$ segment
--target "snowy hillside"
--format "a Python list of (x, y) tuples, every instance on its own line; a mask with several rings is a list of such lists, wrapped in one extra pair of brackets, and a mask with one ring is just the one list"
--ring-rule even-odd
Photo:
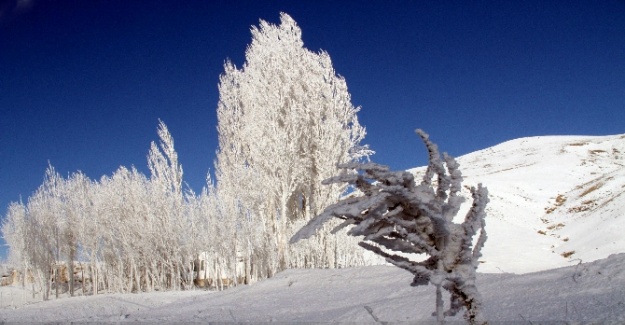
[[(489, 188), (490, 197), (486, 227), (489, 237), (485, 247), (479, 272), (501, 272), (522, 273), (549, 269), (572, 264), (572, 260), (592, 261), (625, 251), (625, 238), (622, 234), (625, 224), (625, 135), (596, 137), (582, 136), (547, 136), (517, 139), (460, 157), (458, 161), (465, 180), (463, 185), (472, 186), (480, 182)], [(411, 170), (417, 174), (424, 173), (424, 167)], [(468, 197), (469, 192), (465, 189), (464, 193)], [(463, 208), (468, 209), (466, 202)]]
[[(31, 304), (15, 309), (8, 307), (0, 308), (0, 321), (9, 322), (126, 322), (166, 323), (195, 322), (283, 322), (287, 323), (300, 322), (314, 323), (337, 322), (361, 323), (435, 321), (433, 316), (435, 291), (433, 286), (409, 287), (412, 277), (410, 273), (392, 266), (370, 266), (344, 269), (302, 270), (289, 270), (278, 274), (272, 278), (250, 286), (241, 286), (220, 292), (194, 291), (133, 294), (118, 294), (68, 298)], [(484, 299), (484, 311), (490, 322), (513, 321), (525, 324), (555, 321), (564, 322), (625, 323), (625, 254), (619, 254), (603, 260), (552, 270), (520, 275), (508, 274), (479, 274), (477, 283)]]

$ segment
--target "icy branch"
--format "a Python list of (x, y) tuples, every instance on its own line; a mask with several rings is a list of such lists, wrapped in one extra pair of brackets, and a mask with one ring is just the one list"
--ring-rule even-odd
[[(345, 183), (359, 190), (361, 196), (346, 198), (330, 206), (301, 229), (291, 239), (291, 243), (311, 237), (321, 229), (324, 223), (335, 217), (345, 221), (335, 229), (351, 226), (348, 235), (365, 237), (359, 245), (383, 257), (389, 262), (414, 274), (413, 286), (431, 283), (437, 287), (437, 297), (441, 297), (440, 293), (441, 287), (451, 293), (450, 308), (444, 315), (453, 315), (462, 308), (466, 308), (465, 317), (470, 323), (482, 323), (481, 308), (481, 299), (474, 283), (475, 273), (482, 248), (486, 240), (485, 221), (485, 209), (488, 202), (488, 191), (480, 184), (471, 190), (473, 203), (462, 224), (452, 223), (465, 199), (460, 194), (463, 179), (458, 164), (452, 156), (440, 153), (436, 144), (432, 143), (425, 132), (417, 130), (428, 151), (429, 163), (421, 184), (416, 185), (412, 173), (390, 171), (388, 167), (372, 163), (361, 164), (353, 163), (339, 165), (343, 172), (324, 181), (323, 184)], [(425, 261), (419, 262), (389, 252), (420, 254), (425, 253), (430, 257)], [(442, 300), (437, 299), (437, 311), (439, 322), (443, 319)], [(472, 248), (473, 238), (479, 232), (477, 244)]]

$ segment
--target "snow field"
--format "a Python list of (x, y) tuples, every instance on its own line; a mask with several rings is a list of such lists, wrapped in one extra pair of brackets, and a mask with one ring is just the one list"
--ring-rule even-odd
[[(15, 309), (0, 308), (0, 320), (6, 322), (140, 322), (144, 323), (167, 322), (244, 322), (368, 323), (382, 322), (401, 323), (434, 322), (434, 286), (410, 287), (411, 274), (395, 267), (387, 266), (368, 266), (343, 269), (298, 269), (281, 272), (274, 277), (250, 286), (241, 286), (219, 292), (196, 291), (131, 294), (111, 294), (60, 299), (26, 305)], [(478, 287), (484, 299), (484, 311), (490, 322), (540, 323), (551, 322), (621, 323), (625, 321), (625, 253), (589, 263), (570, 263), (569, 267), (519, 275), (504, 273), (494, 274), (478, 273)], [(447, 320), (462, 321), (460, 315)]]

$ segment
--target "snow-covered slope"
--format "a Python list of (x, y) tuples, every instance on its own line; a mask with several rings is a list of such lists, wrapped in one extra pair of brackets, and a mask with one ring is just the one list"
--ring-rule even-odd
[[(621, 233), (625, 226), (625, 135), (592, 137), (588, 136), (547, 136), (516, 139), (457, 158), (465, 180), (464, 185), (471, 186), (481, 182), (489, 189), (490, 195), (486, 228), (489, 238), (484, 249), (480, 272), (505, 272), (522, 273), (548, 269), (571, 264), (572, 260), (592, 261), (625, 251), (625, 236)], [(419, 176), (425, 171), (422, 167), (410, 170)], [(469, 197), (466, 188), (464, 194)], [(463, 208), (468, 209), (468, 202)]]
[[(278, 322), (287, 323), (305, 322), (310, 324), (333, 322), (358, 324), (434, 322), (435, 290), (433, 286), (411, 287), (412, 274), (392, 266), (370, 266), (356, 268), (324, 270), (289, 270), (278, 274), (273, 278), (248, 286), (241, 286), (220, 292), (193, 291), (134, 294), (120, 294), (67, 298), (31, 304), (17, 309), (0, 308), (0, 322), (112, 322), (177, 323), (201, 322), (254, 323)], [(625, 317), (625, 253), (594, 262), (574, 265), (564, 268), (520, 275), (508, 274), (478, 274), (477, 285), (484, 299), (484, 313), (492, 323), (513, 321), (520, 324), (556, 322), (624, 323)]]

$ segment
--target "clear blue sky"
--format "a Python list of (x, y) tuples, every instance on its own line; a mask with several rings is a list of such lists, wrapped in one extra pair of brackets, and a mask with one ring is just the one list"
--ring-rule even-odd
[(112, 173), (121, 165), (134, 166), (148, 175), (146, 158), (151, 140), (157, 140), (156, 128), (159, 117), (169, 126), (190, 188), (200, 191), (217, 151), (216, 115), (218, 78), (228, 57), (241, 67), (245, 49), (251, 38), (250, 29), (260, 18), (278, 24), (281, 10), (291, 15), (302, 28), (305, 46), (313, 51), (328, 50), (337, 72), (345, 77), (355, 105), (363, 106), (358, 118), (368, 131), (366, 141), (377, 153), (372, 159), (398, 170), (425, 164), (425, 151), (412, 130), (423, 127), (443, 150), (457, 156), (519, 137), (542, 135), (599, 135), (625, 133), (625, 1), (194, 1), (155, 1), (11, 0), (0, 5), (0, 213), (4, 215), (8, 202), (26, 198), (41, 184), (48, 161), (64, 176), (80, 169), (94, 180)]

